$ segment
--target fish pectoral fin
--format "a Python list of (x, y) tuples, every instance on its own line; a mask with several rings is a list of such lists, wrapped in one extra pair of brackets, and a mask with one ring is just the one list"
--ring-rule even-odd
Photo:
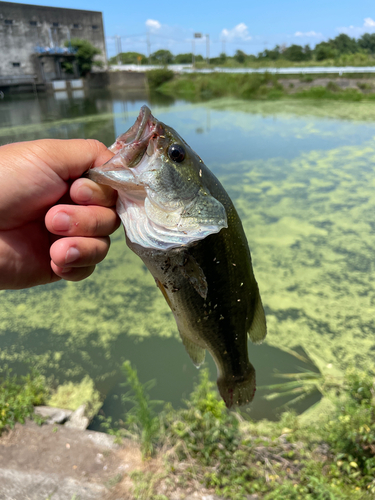
[(266, 320), (264, 311), (260, 296), (259, 291), (257, 291), (257, 295), (254, 314), (252, 323), (248, 332), (250, 340), (254, 343), (261, 343), (266, 336), (267, 332)]
[(180, 335), (184, 346), (191, 359), (196, 367), (199, 368), (203, 363), (205, 359), (205, 349), (201, 347), (194, 343), (180, 332)]
[(184, 277), (188, 279), (198, 293), (202, 298), (206, 299), (208, 291), (208, 287), (206, 278), (204, 273), (198, 263), (193, 256), (189, 254), (184, 254), (184, 262), (180, 266), (180, 270)]

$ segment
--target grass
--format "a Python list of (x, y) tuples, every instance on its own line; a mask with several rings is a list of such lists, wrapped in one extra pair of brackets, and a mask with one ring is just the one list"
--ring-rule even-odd
[[(170, 71), (161, 69), (155, 70), (157, 74), (155, 78), (149, 73), (149, 85), (151, 89), (170, 95), (182, 97), (194, 101), (205, 100), (227, 96), (245, 99), (278, 99), (284, 97), (291, 97), (299, 99), (323, 99), (351, 101), (355, 102), (365, 99), (375, 99), (375, 93), (368, 92), (374, 87), (367, 83), (360, 82), (356, 88), (343, 89), (333, 81), (328, 81), (327, 86), (311, 86), (307, 88), (295, 89), (295, 84), (282, 85), (279, 80), (280, 76), (269, 74), (231, 74), (223, 73), (203, 74), (197, 73), (171, 76)], [(317, 75), (303, 75), (298, 78), (302, 84), (312, 84)]]
[[(241, 500), (254, 493), (267, 500), (287, 499), (294, 500), (355, 500), (372, 498), (375, 491), (375, 460), (372, 453), (375, 448), (375, 375), (352, 369), (348, 370), (341, 383), (332, 385), (330, 380), (324, 382), (323, 375), (315, 374), (319, 381), (319, 387), (325, 387), (334, 403), (333, 412), (323, 421), (302, 425), (300, 419), (291, 410), (283, 413), (279, 422), (262, 421), (256, 423), (244, 419), (239, 412), (228, 411), (217, 393), (214, 382), (210, 381), (206, 370), (201, 371), (200, 380), (185, 403), (186, 408), (176, 411), (168, 404), (157, 418), (151, 409), (146, 409), (148, 399), (147, 392), (138, 379), (135, 371), (128, 362), (126, 368), (134, 405), (133, 414), (140, 416), (138, 423), (140, 428), (153, 422), (154, 428), (152, 453), (145, 455), (145, 467), (132, 473), (134, 499), (163, 500), (179, 492), (192, 495), (196, 490), (203, 494), (215, 494), (230, 500)], [(148, 432), (140, 434), (141, 444), (149, 442)]]

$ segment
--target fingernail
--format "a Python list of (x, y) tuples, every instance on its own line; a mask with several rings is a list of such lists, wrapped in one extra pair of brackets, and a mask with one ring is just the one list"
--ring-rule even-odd
[(78, 249), (74, 247), (70, 247), (66, 254), (65, 260), (65, 264), (67, 264), (71, 263), (75, 261), (80, 257), (80, 253)]
[(77, 192), (77, 197), (83, 202), (90, 202), (93, 196), (93, 190), (90, 188), (86, 186), (83, 186), (79, 188)]
[(72, 267), (66, 267), (68, 268), (63, 268), (61, 272), (62, 274), (69, 273), (72, 269)]
[(67, 213), (63, 212), (58, 212), (53, 218), (52, 223), (53, 229), (57, 231), (65, 231), (69, 230), (71, 225), (71, 221), (70, 217)]

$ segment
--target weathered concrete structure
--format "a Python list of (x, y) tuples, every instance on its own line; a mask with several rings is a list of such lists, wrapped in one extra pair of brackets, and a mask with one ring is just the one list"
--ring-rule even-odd
[(0, 1), (0, 47), (1, 51), (0, 64), (0, 86), (26, 82), (44, 83), (56, 79), (70, 78), (63, 70), (62, 63), (66, 61), (72, 62), (74, 57), (70, 49), (64, 46), (73, 37), (87, 40), (101, 51), (101, 55), (96, 57), (106, 65), (106, 53), (102, 13), (98, 12), (21, 4)]

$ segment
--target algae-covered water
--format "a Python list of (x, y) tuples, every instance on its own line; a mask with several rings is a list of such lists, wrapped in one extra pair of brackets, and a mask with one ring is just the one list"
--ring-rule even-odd
[[(267, 343), (260, 346), (249, 345), (250, 358), (257, 371), (258, 386), (277, 383), (277, 372), (297, 372), (302, 368), (317, 369), (311, 364), (305, 365), (286, 351), (301, 345), (322, 371), (343, 370), (350, 364), (372, 368), (375, 345), (375, 200), (375, 103), (354, 103), (282, 101), (273, 102), (221, 100), (195, 104), (169, 99), (161, 102), (155, 96), (100, 93), (86, 95), (81, 92), (77, 95), (42, 96), (0, 101), (0, 143), (48, 137), (66, 138), (85, 137), (97, 138), (108, 145), (132, 124), (142, 104), (148, 103), (157, 117), (177, 130), (221, 180), (232, 198), (241, 216), (251, 249), (255, 274), (258, 281), (268, 321)], [(8, 364), (17, 372), (25, 372), (31, 364), (60, 382), (78, 381), (89, 375), (103, 396), (105, 414), (118, 418), (123, 410), (121, 405), (122, 383), (121, 363), (128, 358), (138, 370), (141, 381), (157, 379), (151, 397), (172, 402), (176, 407), (188, 395), (197, 379), (197, 372), (183, 348), (172, 316), (152, 277), (139, 259), (127, 249), (121, 228), (113, 237), (109, 255), (90, 278), (80, 283), (63, 282), (22, 291), (0, 291), (0, 358), (2, 366)], [(258, 391), (249, 412), (253, 418), (274, 418), (283, 400), (270, 402), (262, 398), (263, 391)], [(316, 400), (316, 396), (299, 405), (299, 412)], [(216, 378), (213, 363), (209, 359), (211, 378)]]

